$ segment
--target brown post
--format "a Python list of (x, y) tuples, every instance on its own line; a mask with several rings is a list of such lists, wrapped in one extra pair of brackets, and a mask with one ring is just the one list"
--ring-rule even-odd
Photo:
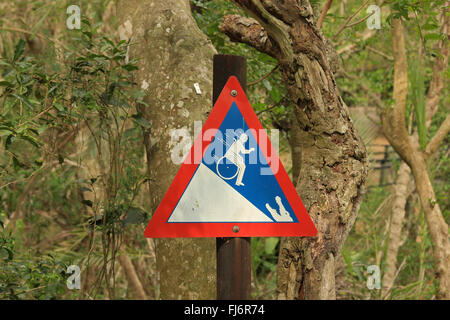
[[(247, 300), (251, 298), (251, 259), (250, 238), (241, 238), (234, 237), (230, 238), (216, 238), (217, 268), (217, 300)], [(246, 58), (241, 56), (225, 55), (214, 55), (213, 62), (213, 105), (215, 103), (229, 77), (236, 76), (244, 90), (246, 90)]]

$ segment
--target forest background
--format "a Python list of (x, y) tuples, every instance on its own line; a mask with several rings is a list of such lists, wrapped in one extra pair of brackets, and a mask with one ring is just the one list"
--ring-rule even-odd
[[(120, 16), (120, 1), (100, 0), (96, 1), (4, 0), (0, 2), (0, 299), (116, 299), (215, 298), (214, 279), (205, 280), (205, 287), (188, 284), (190, 275), (182, 272), (169, 283), (165, 283), (164, 264), (159, 262), (170, 250), (160, 250), (170, 242), (143, 238), (144, 229), (154, 211), (153, 194), (165, 193), (151, 184), (157, 169), (148, 161), (153, 145), (149, 140), (157, 125), (144, 110), (161, 106), (150, 103), (152, 85), (139, 79), (140, 62), (147, 57), (133, 56), (132, 48), (147, 38), (134, 39), (131, 25)], [(332, 49), (328, 57), (340, 96), (367, 151), (367, 173), (364, 179), (364, 190), (357, 215), (333, 261), (333, 299), (424, 299), (449, 298), (449, 246), (448, 242), (450, 161), (449, 157), (448, 32), (448, 1), (393, 0), (389, 1), (363, 0), (325, 1), (298, 1), (312, 6), (315, 26)], [(283, 61), (251, 46), (252, 39), (239, 38), (229, 24), (237, 15), (247, 18), (234, 25), (251, 28), (257, 25), (247, 4), (260, 1), (191, 0), (188, 4), (190, 18), (205, 38), (192, 35), (194, 46), (212, 46), (217, 53), (240, 55), (247, 58), (247, 96), (266, 130), (279, 129), (279, 156), (295, 184), (301, 170), (309, 170), (298, 165), (307, 156), (296, 142), (298, 130), (293, 119), (296, 106), (286, 82)], [(293, 277), (287, 285), (280, 275), (281, 255), (284, 238), (252, 238), (252, 297), (256, 299), (302, 298), (301, 279)], [(187, 242), (171, 243), (175, 253), (183, 255), (187, 265), (197, 255)], [(133, 1), (142, 7), (142, 19), (153, 14), (146, 6), (160, 5), (163, 1)], [(213, 263), (202, 262), (191, 266), (214, 276)], [(210, 85), (199, 82), (206, 94), (203, 108), (210, 109)], [(405, 128), (412, 149), (403, 148), (400, 126)], [(73, 4), (80, 8), (80, 25), (73, 27), (73, 13)], [(432, 217), (440, 219), (441, 230), (429, 230)], [(176, 20), (166, 35), (169, 42), (176, 38)], [(431, 181), (431, 187), (420, 187), (424, 176)], [(380, 16), (380, 26), (373, 27), (376, 14)], [(212, 66), (212, 57), (198, 56)], [(401, 110), (399, 119), (388, 110)], [(369, 5), (376, 5), (379, 11), (368, 11)], [(73, 276), (80, 273), (80, 288)], [(162, 44), (155, 42), (147, 45), (156, 48)], [(402, 82), (404, 103), (400, 105)], [(421, 196), (431, 189), (432, 197)], [(186, 290), (177, 288), (186, 282)]]

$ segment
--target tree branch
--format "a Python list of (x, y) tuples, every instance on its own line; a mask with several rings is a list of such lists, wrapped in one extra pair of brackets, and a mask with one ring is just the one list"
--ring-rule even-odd
[[(394, 106), (390, 109), (386, 110), (382, 115), (383, 121), (383, 130), (390, 143), (402, 159), (408, 164), (412, 171), (422, 207), (424, 211), (433, 244), (434, 269), (436, 276), (439, 280), (438, 298), (445, 299), (450, 299), (450, 274), (448, 266), (450, 261), (450, 245), (448, 239), (448, 226), (443, 218), (441, 210), (437, 202), (427, 167), (425, 154), (412, 146), (417, 143), (408, 135), (405, 124), (406, 99), (408, 82), (407, 75), (406, 54), (402, 23), (400, 19), (392, 19), (392, 38), (394, 62), (394, 92), (393, 97), (395, 101)], [(438, 131), (439, 133), (428, 146), (430, 151), (441, 143), (449, 129), (449, 120), (447, 119)]]
[(447, 39), (439, 40), (437, 46), (437, 50), (441, 57), (439, 55), (435, 57), (435, 60), (433, 68), (433, 75), (428, 92), (426, 102), (426, 123), (428, 127), (431, 123), (432, 119), (438, 108), (441, 93), (446, 83), (444, 74), (447, 69), (448, 59), (448, 48), (447, 43), (449, 34), (449, 28), (450, 19), (448, 15), (446, 15), (446, 10), (443, 11), (440, 17), (441, 23), (441, 33), (447, 35)]
[(322, 28), (323, 22), (327, 14), (327, 13), (331, 6), (333, 0), (327, 0), (327, 1), (322, 11), (317, 24), (317, 26), (320, 30)]
[(268, 77), (279, 68), (280, 64), (278, 63), (272, 70), (262, 77), (260, 79), (247, 83), (247, 87), (250, 86), (254, 85), (262, 81)]
[[(341, 55), (345, 54), (350, 55), (356, 51), (357, 48), (359, 51), (359, 47), (357, 43), (353, 42), (337, 50), (337, 52), (340, 56)], [(361, 37), (360, 41), (365, 41), (369, 39), (376, 34), (376, 31), (368, 29), (366, 29), (363, 33), (362, 37)]]
[[(297, 147), (301, 146), (301, 152), (309, 156), (302, 159), (302, 166), (313, 168), (308, 172), (314, 172), (314, 179), (308, 178), (309, 173), (299, 170), (296, 189), (305, 194), (305, 204), (318, 229), (318, 237), (314, 239), (297, 239), (283, 243), (279, 260), (277, 282), (280, 295), (288, 298), (311, 299), (335, 299), (334, 274), (334, 255), (339, 252), (355, 220), (362, 197), (367, 168), (367, 151), (348, 114), (348, 109), (339, 94), (331, 65), (334, 61), (332, 46), (324, 38), (317, 26), (309, 0), (232, 0), (255, 18), (271, 40), (273, 47), (277, 48), (282, 75), (293, 109), (292, 120), (298, 128), (300, 139), (291, 141)], [(332, 184), (338, 187), (336, 192), (330, 192), (322, 186)], [(330, 172), (322, 169), (328, 165), (334, 168)], [(320, 136), (321, 148), (315, 144)], [(326, 204), (322, 204), (322, 198), (329, 199)], [(344, 198), (337, 194), (345, 194)], [(243, 38), (240, 31), (239, 39)]]
[(141, 282), (131, 261), (127, 254), (123, 249), (122, 252), (119, 256), (119, 260), (124, 270), (127, 279), (130, 285), (134, 289), (136, 296), (137, 299), (142, 300), (147, 300), (147, 296)]
[(366, 46), (366, 49), (375, 53), (381, 56), (390, 61), (394, 61), (393, 57), (390, 56), (381, 51), (376, 49), (369, 46)]
[(306, 5), (299, 7), (297, 0), (285, 0), (281, 4), (279, 0), (267, 1), (269, 0), (231, 0), (254, 17), (261, 26), (271, 41), (274, 48), (281, 53), (277, 56), (273, 56), (280, 61), (284, 59), (291, 59), (294, 55), (292, 44), (292, 35), (289, 34), (291, 24), (296, 21), (301, 17), (314, 27), (310, 21), (313, 19), (312, 10), (307, 1), (305, 1)]
[(439, 147), (449, 132), (450, 130), (450, 115), (447, 115), (446, 119), (444, 121), (436, 133), (427, 145), (425, 151), (427, 155), (431, 155), (435, 152), (436, 152)]
[(331, 40), (335, 40), (335, 39), (348, 25), (351, 20), (365, 7), (370, 0), (366, 0), (361, 6), (362, 7), (358, 8), (356, 12), (350, 16), (349, 16), (345, 22), (338, 30), (333, 36), (331, 39)]
[(393, 91), (394, 105), (390, 108), (384, 109), (381, 114), (383, 126), (383, 130), (387, 138), (400, 157), (411, 166), (411, 157), (413, 152), (413, 148), (406, 127), (405, 117), (408, 86), (407, 63), (405, 44), (402, 22), (398, 19), (392, 19), (392, 39), (394, 62), (394, 82)]
[(26, 30), (18, 28), (10, 27), (1, 27), (0, 30), (8, 31), (13, 32), (17, 32), (27, 34), (32, 36), (36, 36), (41, 39), (53, 42), (56, 45), (75, 55), (80, 56), (80, 52), (75, 52), (71, 50), (60, 41), (55, 38), (50, 38), (45, 36), (45, 35), (35, 32), (33, 32)]
[(349, 28), (359, 24), (365, 21), (374, 14), (375, 14), (375, 11), (372, 12), (372, 13), (357, 21), (353, 23), (346, 25), (348, 26), (345, 26)]
[(244, 17), (237, 15), (226, 15), (221, 26), (221, 31), (229, 37), (231, 41), (243, 43), (247, 44), (259, 51), (267, 54), (277, 59), (280, 55), (280, 49), (276, 44), (269, 36), (262, 26), (255, 20), (251, 18)]

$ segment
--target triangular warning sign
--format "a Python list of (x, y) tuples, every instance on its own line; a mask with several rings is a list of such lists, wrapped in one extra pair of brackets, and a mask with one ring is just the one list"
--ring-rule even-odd
[(145, 231), (145, 236), (157, 238), (172, 237), (232, 237), (289, 236), (315, 236), (317, 231), (291, 181), (275, 151), (236, 77), (229, 78), (194, 144), (153, 216)]

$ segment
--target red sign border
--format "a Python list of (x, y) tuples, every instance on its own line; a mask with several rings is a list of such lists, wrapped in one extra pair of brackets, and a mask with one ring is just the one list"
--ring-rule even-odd
[[(258, 237), (287, 236), (291, 237), (302, 236), (317, 236), (317, 230), (293, 185), (266, 133), (257, 117), (236, 77), (231, 76), (225, 85), (202, 129), (201, 133), (196, 139), (190, 151), (171, 184), (163, 199), (155, 212), (144, 233), (145, 237), (153, 238), (204, 237)], [(202, 150), (202, 156), (211, 142), (201, 141), (205, 131), (213, 129), (218, 130), (233, 102), (235, 102), (250, 129), (255, 129), (257, 136), (255, 141), (267, 141), (267, 149), (261, 149), (265, 157), (269, 159), (267, 151), (271, 149), (272, 159), (270, 166), (273, 172), (277, 172), (275, 176), (281, 188), (295, 213), (299, 222), (283, 222), (277, 223), (265, 222), (261, 223), (247, 222), (213, 223), (209, 222), (201, 223), (168, 223), (167, 221), (187, 187), (199, 164), (194, 162), (194, 150)], [(274, 161), (278, 161), (278, 170), (274, 170)], [(237, 233), (232, 231), (235, 226), (240, 227)], [(237, 94), (232, 97), (231, 90), (236, 90)]]

